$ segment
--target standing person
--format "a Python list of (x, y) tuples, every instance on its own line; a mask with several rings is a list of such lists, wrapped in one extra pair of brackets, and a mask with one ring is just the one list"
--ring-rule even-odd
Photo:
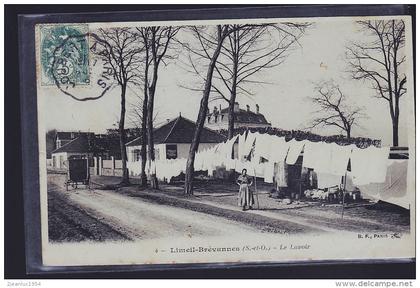
[(241, 174), (238, 178), (237, 180), (237, 184), (239, 185), (238, 201), (238, 205), (241, 206), (243, 211), (245, 211), (248, 205), (248, 209), (252, 209), (252, 205), (254, 204), (254, 200), (253, 193), (251, 192), (249, 187), (253, 184), (252, 178), (247, 176), (247, 170), (243, 169)]

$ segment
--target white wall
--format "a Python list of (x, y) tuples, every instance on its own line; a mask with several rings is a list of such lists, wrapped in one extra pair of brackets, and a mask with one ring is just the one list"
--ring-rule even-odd
[[(166, 158), (166, 145), (164, 144), (158, 144), (154, 146), (155, 150), (155, 159), (158, 160), (165, 160)], [(137, 162), (134, 158), (134, 150), (141, 150), (141, 145), (137, 146), (128, 146), (126, 147), (127, 151), (127, 161), (130, 162)]]
[[(52, 162), (53, 168), (64, 169), (62, 168), (67, 168), (67, 166), (66, 162), (70, 156), (86, 156), (86, 153), (74, 153), (64, 152), (60, 152), (58, 153), (53, 153), (52, 156)], [(89, 152), (88, 157), (92, 157), (93, 155), (94, 154), (90, 153)], [(54, 156), (56, 160), (54, 162)], [(54, 165), (55, 163), (55, 167)]]
[(67, 153), (68, 152), (61, 152), (57, 153), (54, 153), (52, 154), (53, 164), (55, 164), (54, 168), (59, 168), (57, 169), (65, 168), (65, 160), (66, 162), (68, 158)]
[[(189, 148), (190, 150), (190, 144), (177, 144), (178, 156), (177, 158), (181, 159), (182, 158), (188, 158)], [(216, 143), (200, 143), (198, 150), (199, 152), (212, 147), (216, 145)]]

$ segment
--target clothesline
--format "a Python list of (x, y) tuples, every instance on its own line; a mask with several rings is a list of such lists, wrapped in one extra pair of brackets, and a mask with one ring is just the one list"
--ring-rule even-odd
[[(349, 139), (345, 136), (341, 135), (325, 136), (318, 135), (307, 131), (297, 130), (285, 130), (277, 128), (272, 127), (260, 128), (249, 128), (241, 127), (235, 129), (234, 134), (237, 135), (249, 132), (253, 133), (257, 132), (265, 134), (272, 135), (280, 137), (285, 137), (287, 141), (294, 139), (300, 141), (304, 140), (317, 141), (322, 141), (328, 143), (335, 143), (341, 145), (355, 144), (358, 148), (365, 148), (370, 146), (381, 147), (381, 140), (359, 137), (353, 137)], [(220, 130), (220, 134), (227, 135), (227, 130)]]
[(357, 175), (358, 163), (364, 163), (378, 171), (382, 170), (384, 159), (388, 158), (390, 152), (389, 147), (385, 147), (379, 148), (371, 146), (364, 149), (359, 148), (354, 144), (342, 146), (334, 143), (318, 142), (314, 142), (307, 140), (298, 141), (294, 140), (286, 141), (285, 137), (280, 137), (267, 134), (249, 132), (245, 134), (236, 135), (232, 138), (205, 151), (197, 153), (196, 159), (200, 165), (196, 164), (198, 169), (203, 169), (202, 164), (203, 159), (207, 160), (207, 166), (216, 166), (226, 164), (232, 165), (233, 146), (237, 141), (238, 149), (238, 158), (239, 162), (243, 162), (250, 161), (254, 166), (260, 163), (262, 158), (265, 161), (276, 163), (284, 161), (290, 165), (294, 165), (300, 156), (304, 156), (302, 166), (310, 168), (323, 173), (343, 176), (347, 170), (348, 162), (355, 162), (354, 169)]
[[(197, 169), (210, 171), (209, 175), (220, 166), (229, 169), (234, 169), (239, 172), (244, 168), (251, 171), (255, 169), (259, 177), (263, 177), (265, 182), (272, 183), (277, 174), (286, 174), (274, 169), (275, 164), (283, 163), (287, 165), (295, 165), (299, 157), (303, 158), (302, 167), (313, 169), (318, 175), (318, 181), (323, 187), (339, 185), (350, 164), (354, 184), (363, 185), (369, 183), (382, 183), (385, 179), (387, 167), (386, 163), (390, 154), (390, 148), (370, 146), (363, 149), (353, 144), (347, 145), (340, 145), (333, 143), (327, 143), (322, 141), (314, 142), (307, 140), (298, 141), (294, 139), (287, 141), (284, 137), (247, 131), (249, 132), (236, 135), (231, 139), (217, 145), (209, 150), (197, 154), (196, 159), (200, 159), (197, 164)], [(231, 158), (235, 143), (238, 146), (236, 159)]]
[[(207, 171), (208, 176), (214, 176), (214, 172), (221, 168), (228, 170), (234, 170), (239, 173), (245, 168), (257, 177), (263, 178), (266, 183), (274, 183), (279, 187), (287, 187), (288, 165), (296, 165), (298, 158), (302, 159), (301, 166), (306, 169), (312, 169), (315, 173), (319, 189), (340, 186), (342, 178), (347, 174), (351, 181), (352, 185), (363, 186), (377, 183), (384, 183), (389, 177), (388, 164), (390, 155), (407, 154), (390, 151), (390, 147), (378, 147), (372, 146), (362, 149), (353, 144), (347, 145), (339, 145), (335, 143), (327, 143), (322, 141), (314, 142), (307, 140), (298, 141), (294, 139), (286, 141), (285, 137), (248, 131), (249, 132), (236, 135), (232, 138), (207, 149), (197, 152), (195, 158), (194, 171)], [(148, 171), (154, 171), (158, 179), (169, 182), (173, 178), (185, 172), (186, 159), (173, 159), (156, 161), (147, 166)]]

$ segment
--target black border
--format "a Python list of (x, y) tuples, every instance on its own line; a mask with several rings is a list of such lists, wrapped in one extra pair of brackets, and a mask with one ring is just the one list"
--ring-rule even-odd
[[(380, 261), (357, 261), (345, 262), (341, 261), (312, 263), (286, 264), (245, 264), (241, 267), (225, 265), (184, 265), (178, 266), (164, 265), (156, 266), (150, 271), (136, 271), (151, 267), (127, 266), (113, 266), (84, 268), (81, 272), (77, 267), (70, 270), (54, 269), (40, 269), (40, 221), (33, 221), (33, 215), (39, 215), (39, 196), (33, 191), (39, 191), (38, 168), (36, 105), (35, 55), (26, 51), (34, 51), (33, 27), (36, 23), (49, 22), (83, 22), (173, 20), (242, 18), (338, 16), (409, 15), (413, 16), (413, 38), (415, 42), (415, 5), (279, 5), (270, 7), (258, 5), (203, 6), (167, 5), (5, 5), (5, 15), (5, 61), (5, 124), (6, 147), (5, 158), (5, 278), (168, 278), (306, 278), (415, 278), (415, 262), (408, 260), (391, 263)], [(25, 230), (27, 239), (38, 239), (26, 242), (26, 255), (28, 272), (45, 274), (26, 275), (21, 265), (25, 262), (23, 244), (23, 226)], [(19, 17), (20, 41), (20, 81), (17, 63), (17, 14), (33, 14)], [(22, 187), (25, 195), (25, 217), (27, 225), (25, 227), (22, 214), (23, 202)], [(45, 15), (49, 13), (76, 13), (78, 12), (90, 12), (81, 14)], [(22, 156), (24, 161), (28, 165), (22, 165)], [(116, 267), (119, 272), (111, 272)], [(77, 273), (67, 275), (72, 270)], [(111, 11), (115, 13), (96, 13)], [(20, 103), (22, 110), (18, 112)]]

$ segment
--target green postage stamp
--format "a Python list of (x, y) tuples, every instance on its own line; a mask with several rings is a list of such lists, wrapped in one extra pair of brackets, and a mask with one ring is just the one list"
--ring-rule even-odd
[(40, 59), (41, 81), (42, 86), (62, 86), (90, 85), (89, 55), (88, 31), (88, 25), (84, 24), (70, 25), (59, 24), (57, 25), (42, 25), (40, 28)]

